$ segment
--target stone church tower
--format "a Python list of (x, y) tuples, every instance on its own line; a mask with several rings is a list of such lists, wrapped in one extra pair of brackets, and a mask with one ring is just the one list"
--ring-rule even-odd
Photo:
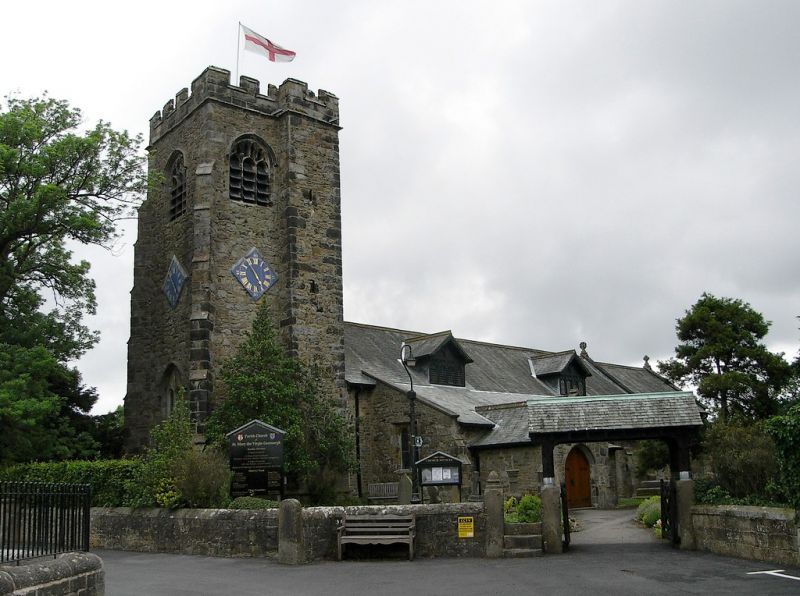
[(169, 414), (182, 387), (201, 433), (208, 413), (223, 395), (219, 378), (222, 361), (233, 353), (249, 330), (258, 305), (265, 300), (291, 354), (307, 361), (317, 359), (323, 372), (324, 391), (344, 406), (344, 367), (338, 115), (338, 98), (322, 90), (316, 95), (302, 82), (288, 78), (279, 88), (269, 84), (266, 95), (260, 93), (258, 81), (242, 76), (238, 87), (230, 84), (230, 71), (209, 67), (191, 84), (191, 94), (184, 88), (150, 119), (150, 171), (162, 175), (139, 210), (138, 237), (135, 247), (125, 420), (130, 433), (127, 447), (135, 452), (147, 443), (149, 429)]

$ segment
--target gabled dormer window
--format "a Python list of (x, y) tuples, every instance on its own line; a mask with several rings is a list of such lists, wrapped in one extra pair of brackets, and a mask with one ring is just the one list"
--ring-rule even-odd
[(408, 347), (414, 359), (417, 370), (423, 373), (427, 368), (429, 384), (442, 385), (465, 387), (465, 365), (473, 361), (449, 330), (433, 334), (416, 336), (406, 339), (402, 344)]
[(559, 380), (559, 385), (560, 395), (565, 396), (583, 396), (586, 394), (585, 385), (585, 379), (574, 375), (562, 375)]
[(448, 358), (446, 353), (440, 353), (431, 358), (429, 372), (429, 381), (431, 384), (455, 386), (465, 387), (465, 367), (463, 361)]

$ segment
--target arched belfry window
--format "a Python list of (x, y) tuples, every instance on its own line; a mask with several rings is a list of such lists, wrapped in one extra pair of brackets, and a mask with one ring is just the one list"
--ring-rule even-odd
[(231, 199), (251, 203), (266, 205), (271, 204), (271, 179), (272, 171), (275, 161), (269, 148), (255, 138), (249, 137), (242, 137), (233, 144), (230, 156), (230, 169), (229, 190)]
[(170, 364), (165, 371), (162, 377), (161, 388), (161, 411), (164, 418), (168, 417), (174, 409), (178, 399), (180, 399), (182, 394), (182, 389), (181, 376), (179, 370), (174, 364)]
[(183, 156), (180, 152), (176, 152), (171, 161), (168, 169), (169, 175), (170, 201), (170, 222), (184, 215), (186, 211), (186, 171), (184, 163)]

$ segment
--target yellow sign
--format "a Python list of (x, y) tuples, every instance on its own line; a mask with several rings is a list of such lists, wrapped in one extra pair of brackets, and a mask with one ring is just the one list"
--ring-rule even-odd
[(458, 517), (458, 538), (474, 538), (474, 517)]

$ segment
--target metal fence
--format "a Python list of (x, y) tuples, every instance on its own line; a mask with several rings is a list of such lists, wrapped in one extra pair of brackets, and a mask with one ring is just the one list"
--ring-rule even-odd
[(91, 487), (87, 484), (71, 484), (20, 482), (0, 482), (0, 563), (19, 562), (27, 559), (75, 551), (89, 551)]

